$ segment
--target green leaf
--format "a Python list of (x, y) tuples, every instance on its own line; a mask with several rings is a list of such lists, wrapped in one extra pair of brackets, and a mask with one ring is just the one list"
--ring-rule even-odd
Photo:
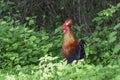
[(31, 17), (26, 17), (26, 20), (29, 20), (30, 18)]
[(13, 49), (17, 49), (19, 45), (18, 43), (15, 43), (12, 45)]
[(117, 37), (116, 34), (118, 33), (115, 31), (109, 34), (109, 41), (110, 43), (115, 41)]
[(115, 45), (115, 46), (113, 50), (114, 53), (118, 53), (120, 50), (120, 44), (119, 44)]
[(30, 39), (32, 41), (36, 40), (36, 37), (35, 36), (31, 36)]
[(29, 19), (29, 25), (31, 25), (35, 24), (35, 21), (31, 19), (30, 21)]
[(111, 38), (109, 40), (110, 44), (111, 43), (115, 41), (117, 37), (116, 36)]
[(99, 22), (103, 19), (100, 17), (96, 17), (91, 21), (94, 22)]
[(8, 23), (6, 21), (2, 21), (1, 24), (2, 25), (6, 25)]
[(117, 7), (120, 8), (120, 3), (119, 4), (118, 2)]
[(118, 33), (115, 31), (109, 34), (109, 38), (115, 37), (114, 36)]
[(61, 27), (59, 25), (59, 27), (55, 29), (55, 34), (59, 32), (61, 32)]
[(119, 22), (116, 26), (115, 24), (114, 30), (115, 30), (119, 28), (120, 28), (120, 24)]
[(42, 39), (45, 40), (49, 39), (49, 36), (45, 35), (47, 36), (42, 36)]

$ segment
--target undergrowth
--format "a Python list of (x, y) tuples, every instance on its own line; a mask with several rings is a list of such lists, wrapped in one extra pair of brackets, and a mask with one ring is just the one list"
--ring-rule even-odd
[(110, 80), (119, 80), (120, 78), (120, 65), (109, 65), (105, 66), (99, 65), (96, 66), (91, 64), (91, 65), (86, 64), (82, 61), (77, 62), (75, 61), (71, 64), (66, 64), (67, 62), (63, 60), (62, 60), (58, 63), (53, 62), (57, 59), (57, 57), (53, 57), (49, 56), (45, 55), (47, 56), (41, 58), (40, 61), (39, 66), (32, 66), (34, 65), (22, 67), (18, 66), (15, 67), (14, 70), (10, 70), (6, 72), (3, 71), (5, 70), (1, 70), (0, 75), (0, 79), (3, 80), (107, 80), (105, 79)]

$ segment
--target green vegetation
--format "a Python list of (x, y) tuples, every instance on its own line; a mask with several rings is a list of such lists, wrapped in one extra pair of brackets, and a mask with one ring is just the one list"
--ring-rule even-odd
[[(19, 10), (18, 11), (13, 2), (9, 2), (4, 2), (4, 4), (0, 5), (0, 59), (0, 80), (120, 80), (120, 48), (120, 38), (119, 40), (120, 35), (119, 30), (120, 32), (120, 16), (119, 18), (118, 14), (120, 11), (120, 4), (119, 2), (116, 6), (112, 6), (112, 5), (108, 8), (96, 13), (97, 15), (92, 19), (91, 24), (93, 29), (92, 32), (86, 31), (88, 32), (84, 32), (84, 24), (80, 26), (76, 25), (78, 26), (73, 25), (72, 27), (74, 30), (76, 35), (78, 36), (82, 36), (82, 37), (86, 42), (85, 48), (86, 52), (87, 58), (86, 62), (82, 61), (83, 60), (75, 61), (71, 64), (68, 64), (62, 55), (61, 49), (62, 43), (62, 37), (63, 35), (60, 23), (55, 21), (56, 18), (47, 16), (48, 17), (54, 22), (56, 26), (53, 29), (52, 24), (52, 23), (46, 25), (46, 22), (43, 27), (39, 29), (38, 26), (36, 19), (37, 18), (35, 15), (30, 17), (26, 17), (24, 22), (21, 21), (21, 18)], [(57, 19), (60, 19), (60, 16), (58, 16)], [(14, 10), (17, 12), (12, 12)], [(0, 3), (3, 3), (2, 0)], [(80, 40), (81, 38), (78, 37)], [(8, 8), (11, 7), (10, 9)]]

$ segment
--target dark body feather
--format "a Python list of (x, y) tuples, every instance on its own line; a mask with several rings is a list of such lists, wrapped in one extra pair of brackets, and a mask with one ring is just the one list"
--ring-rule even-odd
[(70, 63), (74, 61), (72, 60), (76, 60), (80, 59), (85, 58), (84, 44), (84, 41), (78, 42), (75, 36), (75, 35), (70, 27), (69, 28), (64, 34), (62, 48), (63, 54), (66, 59), (67, 59), (67, 63)]

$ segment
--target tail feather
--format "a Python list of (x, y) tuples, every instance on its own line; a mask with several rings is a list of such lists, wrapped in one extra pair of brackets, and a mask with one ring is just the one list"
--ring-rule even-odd
[(86, 59), (86, 54), (84, 49), (85, 41), (83, 40), (81, 40), (79, 44), (79, 47), (77, 57), (79, 59), (83, 59), (83, 57), (85, 61)]

